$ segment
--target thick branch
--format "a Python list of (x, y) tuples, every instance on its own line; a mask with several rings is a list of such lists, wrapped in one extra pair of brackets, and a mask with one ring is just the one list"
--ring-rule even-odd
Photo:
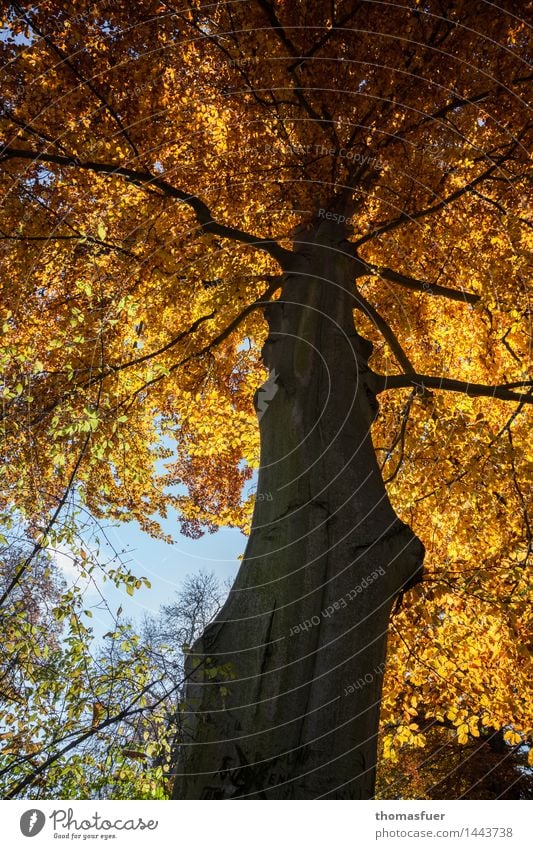
[(80, 160), (77, 156), (65, 156), (9, 147), (5, 147), (0, 154), (0, 161), (12, 159), (24, 159), (34, 162), (38, 161), (68, 167), (73, 167), (107, 175), (120, 176), (135, 184), (146, 184), (157, 188), (166, 196), (174, 198), (191, 207), (199, 223), (204, 231), (212, 234), (248, 245), (269, 253), (282, 267), (292, 255), (292, 252), (283, 248), (273, 239), (264, 239), (239, 229), (228, 226), (215, 221), (209, 208), (199, 197), (184, 191), (147, 171), (141, 171), (110, 163)]
[(356, 308), (365, 313), (375, 325), (386, 341), (404, 372), (409, 373), (413, 373), (415, 369), (394, 333), (386, 321), (367, 299), (357, 290), (355, 291)]
[(416, 291), (420, 291), (426, 294), (441, 296), (452, 300), (474, 304), (480, 300), (480, 296), (470, 292), (461, 291), (420, 280), (397, 272), (389, 268), (365, 263), (369, 273), (398, 284), (406, 288)]
[[(412, 373), (401, 375), (376, 375), (376, 392), (380, 392), (395, 388), (414, 387), (422, 391), (429, 388), (433, 389), (460, 392), (472, 396), (481, 396), (526, 403), (533, 403), (533, 396), (532, 391), (533, 381), (526, 380), (492, 386), (453, 379)], [(522, 386), (531, 387), (526, 391), (518, 393), (510, 390)]]
[(405, 440), (408, 421), (413, 401), (416, 396), (416, 390), (413, 389), (408, 398), (401, 415), (402, 416), (400, 429), (392, 444), (388, 450), (384, 461), (379, 470), (383, 472), (388, 460), (392, 458), (394, 452), (398, 444), (400, 445), (400, 455), (394, 470), (384, 481), (385, 484), (392, 482), (398, 474), (403, 463), (405, 451)]

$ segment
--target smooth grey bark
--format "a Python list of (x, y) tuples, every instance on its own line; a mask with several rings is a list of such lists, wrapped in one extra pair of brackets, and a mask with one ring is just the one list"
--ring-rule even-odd
[(353, 320), (353, 281), (363, 271), (334, 221), (319, 221), (298, 248), (291, 269), (286, 273), (280, 299), (265, 310), (270, 332), (262, 354), (271, 376), (256, 398), (260, 421), (261, 461), (252, 529), (242, 565), (225, 605), (193, 647), (185, 668), (190, 678), (185, 695), (183, 721), (184, 742), (175, 769), (174, 798), (349, 799), (372, 798), (374, 791), (378, 722), (389, 615), (397, 592), (420, 579), (424, 546), (392, 509), (378, 467), (369, 429), (377, 412), (372, 370), (367, 365), (372, 346), (356, 333)]

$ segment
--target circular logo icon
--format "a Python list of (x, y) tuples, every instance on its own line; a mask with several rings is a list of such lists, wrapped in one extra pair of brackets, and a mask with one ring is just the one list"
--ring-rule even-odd
[(44, 826), (46, 821), (45, 813), (37, 809), (30, 809), (22, 814), (20, 821), (20, 829), (23, 835), (27, 837), (33, 837), (40, 833)]

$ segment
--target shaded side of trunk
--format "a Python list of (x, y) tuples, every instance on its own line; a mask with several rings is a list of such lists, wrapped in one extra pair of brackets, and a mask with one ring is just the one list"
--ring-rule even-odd
[(293, 270), (286, 275), (280, 300), (266, 309), (270, 332), (262, 354), (271, 376), (257, 396), (261, 436), (261, 463), (252, 528), (243, 563), (225, 605), (192, 649), (186, 667), (189, 676), (184, 709), (184, 746), (177, 766), (174, 798), (349, 798), (372, 798), (374, 791), (377, 733), (389, 614), (397, 592), (420, 577), (423, 557), (422, 543), (393, 512), (378, 468), (369, 428), (378, 411), (368, 361), (372, 346), (355, 331), (352, 313), (354, 279), (361, 270), (354, 259), (342, 251), (342, 235), (332, 222), (320, 222), (299, 252)]

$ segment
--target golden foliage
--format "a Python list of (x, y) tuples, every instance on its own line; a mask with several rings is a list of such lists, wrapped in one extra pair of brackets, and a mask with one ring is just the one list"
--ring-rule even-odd
[[(527, 142), (523, 57), (527, 53), (525, 25), (507, 11), (461, 2), (450, 4), (447, 20), (432, 1), (413, 9), (338, 2), (335, 29), (326, 3), (310, 2), (189, 3), (182, 12), (154, 1), (49, 3), (21, 4), (20, 14), (3, 21), (10, 33), (0, 43), (4, 108), (0, 118), (0, 140), (13, 152), (0, 161), (3, 210), (0, 236), (4, 459), (1, 509), (6, 517), (15, 509), (40, 527), (74, 480), (79, 497), (94, 515), (138, 520), (149, 533), (161, 533), (156, 518), (177, 507), (185, 531), (194, 535), (223, 524), (247, 528), (251, 504), (241, 500), (242, 488), (259, 459), (252, 395), (265, 377), (259, 354), (266, 329), (260, 310), (248, 310), (230, 333), (224, 332), (265, 290), (265, 277), (280, 272), (273, 256), (203, 227), (193, 207), (167, 190), (170, 185), (207, 203), (213, 220), (289, 247), (294, 227), (330, 207), (349, 184), (354, 242), (366, 263), (429, 282), (425, 292), (400, 288), (371, 268), (360, 289), (388, 323), (417, 371), (485, 384), (525, 381), (529, 340), (525, 294), (532, 235), (525, 217)], [(385, 394), (373, 437), (395, 507), (427, 545), (426, 576), (393, 619), (383, 712), (385, 757), (395, 758), (399, 745), (424, 745), (419, 719), (450, 720), (462, 745), (483, 728), (507, 728), (511, 745), (531, 736), (530, 586), (525, 568), (531, 529), (526, 515), (528, 454), (526, 407), (521, 403), (435, 391), (421, 397), (402, 390)], [(373, 323), (357, 312), (358, 326), (376, 345), (372, 366), (390, 375), (401, 369)], [(479, 295), (477, 305), (431, 296), (433, 283)]]

